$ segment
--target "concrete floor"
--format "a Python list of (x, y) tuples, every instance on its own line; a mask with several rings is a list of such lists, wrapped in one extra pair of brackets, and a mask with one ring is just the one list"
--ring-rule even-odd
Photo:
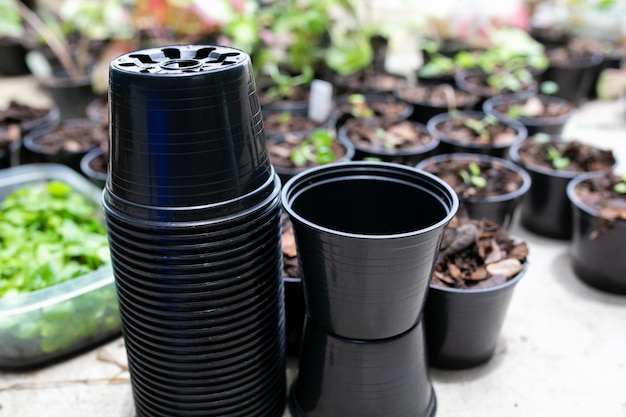
[[(451, 371), (431, 370), (431, 377), (437, 396), (439, 417), (552, 416), (626, 416), (626, 297), (601, 293), (580, 282), (571, 270), (568, 243), (539, 237), (524, 230), (515, 222), (512, 233), (528, 242), (530, 251), (528, 272), (516, 287), (495, 355), (487, 364), (469, 370)], [(134, 416), (129, 376), (125, 369), (125, 352), (121, 338), (62, 363), (29, 373), (0, 373), (0, 417), (130, 417)], [(626, 110), (623, 101), (591, 102), (582, 106), (566, 127), (565, 136), (578, 138), (600, 146), (613, 149), (620, 161), (626, 161)], [(37, 87), (27, 78), (0, 79), (0, 103), (10, 97), (39, 97)], [(288, 374), (293, 377), (293, 363)]]

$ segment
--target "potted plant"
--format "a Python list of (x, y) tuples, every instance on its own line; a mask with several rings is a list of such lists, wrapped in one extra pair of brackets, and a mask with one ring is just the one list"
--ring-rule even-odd
[(287, 108), (280, 110), (276, 107), (268, 109), (263, 109), (263, 127), (266, 135), (282, 134), (305, 131), (310, 131), (321, 128), (330, 127), (330, 120), (319, 122), (312, 119), (308, 116), (306, 109), (295, 108), (290, 110)]
[(387, 93), (369, 93), (365, 94), (353, 93), (336, 97), (331, 114), (332, 122), (338, 131), (349, 118), (361, 118), (368, 119), (374, 117), (379, 117), (384, 119), (393, 121), (407, 119), (413, 112), (412, 106), (395, 98), (393, 94)]
[(393, 91), (396, 98), (411, 105), (413, 109), (413, 111), (409, 118), (414, 121), (425, 124), (433, 117), (439, 114), (456, 110), (471, 110), (475, 108), (479, 100), (479, 96), (460, 89), (453, 84), (445, 83), (419, 83), (408, 85)]
[(520, 93), (515, 94), (504, 94), (495, 96), (486, 100), (483, 106), (483, 111), (505, 121), (515, 120), (521, 123), (526, 127), (529, 137), (540, 132), (552, 135), (557, 135), (561, 134), (567, 122), (573, 115), (576, 109), (575, 105), (567, 100), (550, 94)]
[(332, 131), (328, 129), (318, 129), (311, 131), (293, 132), (268, 136), (268, 145), (270, 160), (283, 184), (296, 174), (312, 167), (329, 164), (340, 161), (350, 161), (354, 156), (354, 146), (338, 141)]
[(440, 153), (466, 152), (487, 154), (500, 157), (504, 157), (512, 145), (521, 141), (527, 136), (526, 128), (520, 123), (516, 121), (506, 121), (498, 120), (495, 116), (487, 114), (481, 111), (453, 111), (440, 114), (431, 118), (427, 124), (428, 131), (440, 140)]
[(338, 132), (338, 139), (343, 143), (348, 143), (355, 148), (354, 160), (372, 159), (403, 164), (412, 166), (435, 152), (439, 142), (427, 130), (425, 125), (408, 120), (392, 121), (377, 117), (348, 119)]
[(432, 367), (452, 369), (470, 368), (486, 362), (493, 356), (514, 290), (527, 270), (528, 244), (516, 240), (496, 224), (488, 220), (471, 220), (457, 215), (445, 229), (424, 309), (424, 321), (429, 363)]
[(571, 248), (571, 262), (575, 273), (582, 281), (595, 288), (614, 294), (626, 295), (626, 280), (623, 273), (626, 263), (621, 247), (626, 238), (626, 174), (619, 175), (611, 171), (580, 174), (567, 184), (567, 196), (572, 206), (573, 214), (573, 228)]
[(489, 155), (475, 154), (456, 153), (436, 155), (423, 160), (415, 167), (433, 174), (445, 181), (456, 191), (460, 201), (460, 213), (465, 213), (471, 219), (479, 220), (486, 219), (498, 224), (501, 228), (506, 230), (510, 227), (518, 205), (531, 186), (531, 179), (527, 172), (517, 165), (507, 160)]
[(509, 152), (511, 160), (525, 169), (531, 177), (532, 183), (531, 188), (521, 203), (520, 212), (521, 224), (527, 229), (536, 234), (556, 239), (570, 239), (572, 235), (572, 211), (566, 193), (566, 189), (568, 182), (581, 173), (599, 171), (611, 171), (616, 164), (616, 160), (611, 150), (604, 150), (576, 139), (566, 139), (560, 136), (555, 136), (539, 133), (512, 146)]

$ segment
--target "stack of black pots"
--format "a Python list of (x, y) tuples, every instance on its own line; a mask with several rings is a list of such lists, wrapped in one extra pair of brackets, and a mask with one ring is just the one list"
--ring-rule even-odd
[(109, 175), (102, 195), (136, 411), (139, 417), (216, 416), (270, 417), (283, 415), (286, 399), (284, 316), (280, 238), (280, 183), (269, 161), (250, 57), (237, 49), (211, 46), (185, 45), (141, 50), (121, 56), (111, 63), (109, 96), (111, 141)]
[(435, 414), (436, 398), (428, 375), (422, 313), (443, 231), (458, 209), (458, 197), (451, 187), (433, 175), (403, 165), (383, 162), (350, 162), (325, 165), (307, 170), (288, 181), (282, 189), (282, 203), (292, 222), (302, 274), (307, 314), (300, 351), (297, 378), (290, 391), (289, 407), (294, 417), (429, 417)]

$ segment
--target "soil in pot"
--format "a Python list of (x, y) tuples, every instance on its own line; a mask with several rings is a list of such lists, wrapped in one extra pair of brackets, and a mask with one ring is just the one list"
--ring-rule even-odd
[(320, 123), (308, 118), (304, 111), (292, 111), (286, 110), (281, 112), (275, 111), (270, 111), (264, 112), (263, 124), (265, 133), (269, 135), (276, 134), (284, 134), (294, 132), (311, 131), (323, 127), (325, 123)]
[(333, 132), (327, 129), (318, 129), (313, 131), (303, 132), (295, 132), (273, 135), (267, 137), (270, 160), (283, 184), (297, 173), (309, 168), (334, 162), (350, 160), (354, 157), (354, 148), (337, 140)]
[(466, 214), (469, 218), (477, 220), (486, 219), (494, 222), (505, 229), (509, 227), (517, 206), (529, 188), (531, 183), (529, 175), (521, 168), (507, 160), (487, 155), (457, 153), (451, 154), (438, 155), (422, 161), (417, 168), (433, 174), (442, 179), (452, 187), (459, 197), (461, 204), (459, 211)]
[(463, 90), (476, 95), (480, 97), (476, 105), (476, 110), (481, 110), (484, 103), (487, 99), (496, 95), (502, 94), (522, 92), (532, 92), (537, 91), (538, 86), (537, 82), (529, 70), (524, 72), (525, 76), (514, 75), (515, 73), (502, 70), (496, 70), (492, 73), (486, 73), (481, 70), (474, 69), (457, 72), (456, 77), (456, 84)]
[(336, 93), (339, 95), (357, 93), (361, 94), (368, 93), (390, 93), (397, 89), (407, 87), (408, 81), (404, 76), (383, 72), (367, 70), (362, 70), (354, 73), (343, 76), (336, 76), (333, 83), (336, 88)]
[(494, 116), (475, 111), (463, 111), (461, 112), (446, 112), (431, 118), (427, 125), (430, 133), (441, 140), (440, 149), (442, 153), (463, 152), (472, 152), (488, 154), (504, 158), (510, 146), (526, 137), (527, 133), (525, 127), (518, 122), (506, 122), (499, 120)]
[(446, 288), (469, 289), (476, 289), (494, 287), (502, 284), (513, 277), (522, 270), (529, 251), (526, 242), (515, 241), (506, 231), (492, 221), (486, 220), (471, 219), (461, 216), (456, 216), (445, 230), (432, 278), (432, 285)]
[(516, 120), (521, 123), (526, 127), (528, 135), (530, 136), (540, 132), (555, 135), (562, 133), (566, 123), (573, 114), (575, 110), (575, 106), (570, 102), (565, 99), (553, 96), (532, 94), (504, 94), (490, 98), (484, 103), (483, 110), (488, 114), (492, 114), (501, 120), (509, 121)]
[(338, 133), (340, 140), (351, 142), (355, 149), (355, 161), (370, 158), (375, 158), (382, 161), (399, 163), (413, 166), (421, 160), (430, 155), (438, 145), (438, 141), (427, 131), (425, 125), (408, 120), (392, 121), (381, 118), (372, 118), (366, 119), (352, 118), (347, 120), (345, 124)]
[(63, 163), (80, 172), (80, 160), (90, 150), (99, 146), (109, 140), (108, 131), (105, 126), (87, 119), (67, 119), (57, 126), (46, 130), (39, 130), (32, 132), (24, 138), (24, 145), (31, 155), (34, 162), (50, 162)]
[(463, 110), (470, 110), (474, 108), (478, 102), (479, 97), (473, 94), (463, 91), (448, 83), (441, 83), (437, 84), (419, 84), (408, 86), (394, 91), (395, 96), (400, 100), (408, 103), (413, 106), (413, 111), (409, 119), (426, 124), (433, 116), (456, 109)]
[(522, 202), (521, 207), (521, 223), (527, 229), (539, 235), (559, 239), (570, 239), (572, 234), (572, 210), (566, 194), (566, 189), (568, 182), (581, 173), (592, 172), (611, 171), (615, 165), (616, 161), (612, 151), (598, 148), (575, 139), (565, 140), (560, 136), (537, 134), (510, 148), (510, 156), (513, 161), (527, 170), (532, 179), (532, 186)]
[(351, 94), (340, 96), (336, 98), (332, 116), (336, 130), (341, 128), (347, 119), (354, 117), (361, 118), (380, 117), (389, 120), (400, 120), (408, 118), (412, 112), (412, 106), (395, 98), (393, 94), (387, 93), (373, 93), (369, 94)]

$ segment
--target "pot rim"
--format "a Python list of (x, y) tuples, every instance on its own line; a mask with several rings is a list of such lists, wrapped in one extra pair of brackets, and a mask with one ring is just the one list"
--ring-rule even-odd
[(496, 156), (472, 153), (449, 153), (432, 156), (421, 161), (416, 165), (416, 169), (422, 169), (431, 163), (440, 163), (447, 160), (477, 160), (482, 161), (495, 162), (512, 172), (517, 173), (522, 179), (522, 184), (518, 189), (512, 192), (496, 196), (486, 197), (479, 197), (461, 198), (461, 200), (473, 202), (499, 202), (513, 199), (525, 194), (530, 189), (532, 182), (531, 178), (527, 171), (521, 166), (512, 162)]
[[(488, 98), (483, 104), (483, 111), (488, 114), (492, 114), (500, 119), (508, 121), (516, 121), (525, 125), (534, 126), (558, 125), (563, 124), (575, 114), (576, 108), (569, 100), (560, 97), (529, 92), (520, 92), (516, 93), (501, 94)], [(501, 103), (506, 100), (519, 101), (527, 99), (534, 96), (538, 98), (543, 102), (555, 102), (563, 104), (568, 104), (572, 107), (569, 112), (561, 116), (544, 118), (532, 117), (521, 117), (517, 119), (512, 118), (505, 114), (494, 109), (496, 105)]]
[[(575, 190), (576, 186), (586, 180), (597, 177), (601, 177), (611, 175), (611, 176), (616, 174), (612, 171), (608, 173), (601, 171), (594, 171), (580, 174), (571, 179), (567, 184), (566, 191), (567, 196), (571, 204), (580, 210), (592, 216), (600, 218), (600, 212), (584, 204), (581, 200), (576, 197)], [(613, 221), (626, 224), (626, 220), (620, 219), (614, 219)]]
[[(389, 162), (375, 161), (349, 161), (333, 163), (312, 168), (299, 173), (286, 182), (281, 191), (281, 198), (283, 207), (291, 217), (310, 228), (316, 229), (329, 234), (346, 237), (374, 240), (382, 240), (394, 238), (403, 238), (427, 233), (444, 226), (449, 223), (458, 210), (460, 202), (456, 192), (446, 183), (434, 175), (408, 166)], [(336, 230), (319, 225), (303, 217), (293, 210), (292, 203), (304, 190), (314, 184), (318, 185), (338, 181), (360, 180), (374, 177), (401, 183), (406, 180), (407, 176), (427, 181), (433, 188), (437, 188), (448, 197), (448, 205), (441, 204), (447, 212), (443, 218), (434, 224), (420, 229), (407, 232), (388, 234), (373, 234), (353, 233)], [(419, 188), (428, 193), (434, 193), (421, 185)], [(398, 175), (403, 176), (404, 179), (397, 179)]]

